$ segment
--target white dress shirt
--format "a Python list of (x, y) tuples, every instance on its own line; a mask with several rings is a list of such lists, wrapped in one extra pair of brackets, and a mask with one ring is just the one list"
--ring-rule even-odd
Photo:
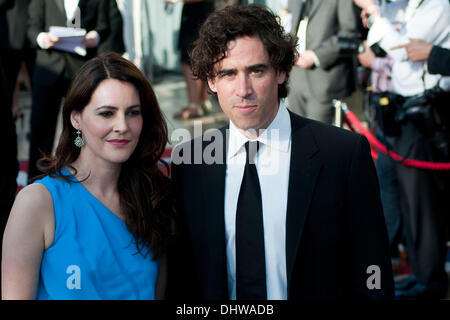
[[(427, 72), (426, 65), (426, 61), (412, 62), (408, 59), (406, 49), (389, 50), (394, 46), (408, 43), (410, 38), (415, 38), (422, 39), (430, 43), (450, 49), (450, 5), (448, 0), (426, 0), (420, 3), (421, 0), (409, 0), (406, 10), (404, 24), (400, 31), (396, 30), (394, 25), (385, 17), (380, 17), (376, 19), (370, 29), (368, 37), (368, 44), (379, 42), (381, 47), (393, 57), (394, 61), (391, 77), (392, 81), (393, 91), (398, 94), (405, 96), (410, 96), (422, 93), (425, 89), (429, 89), (435, 86), (441, 78), (440, 86), (446, 90), (450, 90), (450, 77), (443, 77), (439, 75), (432, 75)], [(424, 82), (422, 79), (425, 70)]]
[[(267, 299), (278, 300), (287, 299), (286, 250), (285, 240), (286, 236), (286, 217), (288, 190), (291, 147), (291, 125), (289, 113), (281, 101), (279, 109), (275, 118), (269, 126), (257, 139), (261, 144), (259, 151), (255, 157), (255, 161), (261, 188), (263, 215), (265, 254)], [(227, 270), (229, 294), (230, 299), (236, 299), (236, 281), (235, 228), (236, 212), (239, 193), (245, 167), (246, 158), (245, 143), (249, 140), (238, 130), (234, 124), (230, 121), (229, 141), (227, 153), (227, 163), (225, 183), (225, 222), (226, 240)]]
[[(78, 9), (79, 1), (80, 0), (64, 0), (64, 6), (66, 17), (66, 21), (71, 21), (76, 18), (75, 17)], [(36, 41), (40, 48), (44, 49), (48, 49), (50, 47), (46, 45), (45, 46), (43, 39), (44, 35), (45, 36), (46, 32), (42, 32), (37, 35)], [(96, 37), (100, 40), (100, 36), (95, 30), (91, 31), (94, 33)]]
[(79, 1), (80, 0), (64, 0), (64, 6), (67, 20), (70, 21), (74, 19), (78, 7)]

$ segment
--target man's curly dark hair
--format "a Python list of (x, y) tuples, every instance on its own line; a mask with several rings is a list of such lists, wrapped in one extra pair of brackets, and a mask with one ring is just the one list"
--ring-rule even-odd
[(246, 36), (251, 37), (257, 36), (262, 42), (268, 54), (271, 65), (276, 71), (286, 72), (286, 81), (278, 86), (278, 97), (282, 98), (286, 97), (288, 93), (288, 89), (287, 85), (290, 73), (295, 61), (297, 38), (286, 33), (281, 25), (279, 16), (277, 16), (264, 5), (252, 4), (245, 6), (230, 6), (218, 11), (211, 13), (200, 29), (198, 39), (194, 42), (194, 46), (190, 54), (191, 60), (191, 64), (194, 77), (205, 81), (212, 79), (216, 76), (214, 67), (216, 63), (224, 59), (227, 51), (227, 46), (230, 41)]

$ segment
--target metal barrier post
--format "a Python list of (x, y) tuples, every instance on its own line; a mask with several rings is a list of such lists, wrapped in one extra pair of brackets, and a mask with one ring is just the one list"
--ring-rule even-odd
[(340, 100), (334, 99), (332, 100), (332, 104), (335, 109), (335, 114), (334, 125), (338, 127), (342, 127), (343, 126), (342, 115), (342, 107), (343, 103)]

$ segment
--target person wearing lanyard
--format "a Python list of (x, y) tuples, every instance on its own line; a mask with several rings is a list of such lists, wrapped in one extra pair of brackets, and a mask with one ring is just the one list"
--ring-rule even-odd
[[(425, 161), (438, 162), (450, 162), (448, 147), (450, 143), (448, 136), (442, 124), (433, 122), (431, 127), (428, 120), (442, 117), (445, 100), (441, 98), (450, 91), (450, 78), (432, 74), (427, 70), (426, 61), (413, 61), (409, 59), (407, 49), (398, 47), (409, 43), (411, 38), (417, 38), (445, 48), (450, 48), (450, 3), (446, 0), (408, 0), (405, 16), (405, 22), (399, 31), (383, 16), (372, 0), (354, 0), (355, 3), (363, 9), (362, 15), (364, 20), (369, 27), (368, 42), (377, 41), (394, 59), (392, 71), (392, 91), (404, 100), (412, 101), (411, 97), (418, 97), (433, 94), (433, 99), (427, 98), (425, 105), (413, 104), (419, 108), (428, 108), (415, 119), (405, 116), (407, 104), (401, 104), (396, 107), (404, 113), (397, 113), (398, 118), (403, 115), (403, 121), (398, 123), (400, 134), (395, 137), (394, 150), (400, 154), (409, 158)], [(421, 170), (397, 164), (397, 170), (401, 192), (402, 215), (404, 215), (407, 249), (414, 275), (410, 279), (407, 286), (397, 289), (396, 296), (401, 299), (422, 298), (442, 298), (447, 294), (448, 279), (445, 271), (446, 245), (446, 221), (450, 207), (448, 196), (450, 189), (449, 172), (443, 171)]]

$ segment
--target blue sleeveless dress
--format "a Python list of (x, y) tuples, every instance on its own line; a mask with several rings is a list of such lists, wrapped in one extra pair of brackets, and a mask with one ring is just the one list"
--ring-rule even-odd
[[(141, 299), (154, 299), (157, 275), (159, 270), (159, 261), (151, 260), (151, 252), (144, 258), (142, 254), (138, 254), (133, 236), (128, 230), (124, 221), (115, 215), (96, 198), (80, 183), (72, 176), (73, 183), (68, 182), (47, 176), (35, 182), (43, 184), (49, 191), (53, 200), (55, 220), (55, 234), (53, 244), (43, 252), (36, 299), (53, 299), (64, 300), (68, 299), (85, 300), (105, 299), (110, 300)], [(62, 175), (70, 175), (68, 169), (61, 169)]]

